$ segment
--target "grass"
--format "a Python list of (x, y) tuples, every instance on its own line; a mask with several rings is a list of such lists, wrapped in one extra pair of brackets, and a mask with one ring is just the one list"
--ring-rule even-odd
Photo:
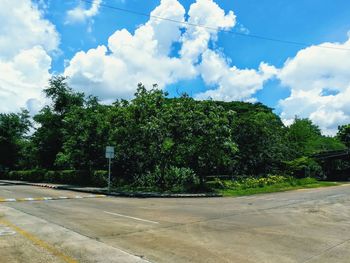
[(267, 185), (259, 185), (261, 186), (254, 185), (250, 187), (243, 183), (237, 184), (232, 183), (232, 181), (228, 180), (222, 181), (220, 187), (213, 187), (212, 189), (216, 192), (220, 193), (224, 196), (243, 196), (250, 195), (267, 193), (280, 192), (300, 189), (315, 188), (322, 187), (337, 186), (341, 183), (333, 182), (319, 181), (313, 178), (295, 179), (294, 178), (281, 182), (274, 183)]
[[(324, 187), (341, 185), (341, 183), (334, 182), (320, 181), (313, 178), (308, 178), (298, 179), (291, 177), (271, 175), (261, 178), (248, 178), (234, 181), (230, 180), (225, 180), (215, 179), (206, 183), (205, 187), (197, 192), (207, 192), (218, 193), (228, 197), (240, 196), (287, 191), (299, 189)], [(150, 193), (185, 193), (185, 191), (180, 189), (176, 190), (174, 189), (165, 191), (155, 187), (137, 187), (133, 185), (120, 185), (117, 187), (113, 187), (114, 191), (126, 192), (133, 193), (137, 192)]]

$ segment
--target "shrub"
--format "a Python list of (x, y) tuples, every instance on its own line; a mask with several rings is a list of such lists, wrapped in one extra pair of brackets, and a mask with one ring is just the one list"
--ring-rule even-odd
[(49, 171), (38, 169), (23, 171), (11, 171), (7, 173), (3, 176), (4, 179), (13, 180), (27, 181), (32, 182), (40, 182), (55, 183), (70, 184), (87, 185), (91, 184), (91, 177), (88, 171), (71, 170), (53, 171)]
[(152, 188), (156, 190), (165, 191), (182, 192), (197, 191), (200, 185), (200, 180), (193, 170), (188, 168), (180, 168), (172, 166), (164, 170), (163, 174), (158, 166), (157, 166), (153, 172), (149, 172), (142, 176), (137, 177), (135, 180), (134, 186), (146, 188)]
[(157, 166), (153, 172), (148, 172), (144, 175), (139, 176), (135, 177), (135, 179), (133, 185), (138, 187), (145, 188), (157, 188), (161, 185), (162, 175), (159, 166)]
[(106, 186), (108, 182), (108, 172), (104, 170), (96, 170), (98, 171), (93, 171), (91, 178), (91, 184), (98, 187), (106, 187)]
[(15, 180), (28, 181), (35, 182), (39, 182), (43, 181), (46, 171), (41, 169), (32, 169), (34, 170), (18, 171), (11, 171), (5, 174), (4, 176), (5, 178), (3, 179)]
[(287, 182), (293, 178), (289, 177), (288, 177), (276, 175), (269, 175), (265, 177), (255, 178), (251, 177), (238, 179), (239, 180), (224, 180), (224, 181), (217, 179), (212, 182), (208, 185), (217, 189), (246, 189), (255, 188), (266, 187), (264, 186), (279, 184)]
[(55, 174), (54, 181), (58, 183), (71, 184), (85, 185), (89, 185), (90, 183), (90, 176), (88, 171), (82, 170), (64, 170), (60, 171), (56, 171)]
[(177, 191), (192, 191), (197, 190), (200, 184), (200, 180), (199, 178), (192, 169), (188, 168), (180, 168), (171, 166), (171, 167), (166, 170), (163, 179), (163, 185), (164, 189), (168, 190)]
[(287, 173), (292, 176), (298, 178), (312, 177), (317, 178), (321, 178), (323, 173), (322, 171), (322, 167), (314, 160), (310, 158), (306, 157), (300, 157), (302, 158), (293, 159), (295, 160), (285, 162), (286, 168)]

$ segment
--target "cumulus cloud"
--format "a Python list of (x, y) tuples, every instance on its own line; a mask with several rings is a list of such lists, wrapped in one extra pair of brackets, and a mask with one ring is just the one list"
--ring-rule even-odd
[[(133, 34), (125, 29), (116, 31), (109, 39), (107, 46), (102, 45), (84, 52), (78, 52), (71, 60), (63, 73), (70, 77), (70, 83), (75, 89), (97, 95), (107, 102), (119, 97), (130, 98), (135, 91), (137, 83), (141, 82), (150, 87), (156, 83), (162, 88), (181, 80), (190, 79), (201, 76), (207, 84), (218, 89), (202, 94), (198, 94), (197, 98), (204, 98), (211, 97), (224, 100), (241, 99), (249, 99), (257, 90), (261, 88), (264, 81), (275, 74), (275, 68), (264, 63), (261, 64), (258, 70), (250, 69), (241, 69), (231, 66), (223, 54), (209, 48), (210, 41), (217, 41), (218, 31), (205, 28), (209, 26), (219, 29), (230, 29), (236, 25), (236, 17), (232, 10), (227, 13), (212, 0), (198, 0), (190, 6), (187, 20), (185, 20), (186, 10), (177, 0), (162, 0), (159, 6), (152, 11), (150, 20), (136, 29)], [(161, 20), (154, 17), (162, 17), (173, 20), (201, 25), (197, 27)], [(174, 55), (174, 46), (175, 42), (179, 46), (177, 55)]]
[[(169, 56), (173, 42), (177, 41), (181, 33), (180, 29), (181, 25), (167, 21), (151, 18), (146, 24), (142, 25), (132, 34), (125, 29), (116, 31), (108, 40), (108, 46), (101, 45), (94, 49), (91, 49), (86, 52), (79, 52), (73, 57), (65, 71), (65, 75), (70, 76), (70, 84), (76, 89), (91, 93), (99, 96), (104, 100), (113, 100), (117, 97), (129, 98), (134, 94), (137, 83), (142, 82), (149, 86), (156, 83), (161, 87), (185, 78), (189, 78), (193, 76), (195, 71), (191, 64), (178, 58)], [(182, 5), (177, 0), (162, 0), (160, 5), (152, 12), (152, 15), (159, 16), (180, 21), (184, 19), (185, 11)]]
[(1, 0), (0, 17), (0, 59), (10, 59), (17, 54), (20, 50), (27, 49), (39, 44), (47, 51), (52, 51), (56, 49), (59, 43), (59, 36), (54, 26), (48, 21), (42, 18), (42, 13), (32, 4), (30, 0), (21, 0), (17, 1), (9, 0)]
[[(350, 51), (344, 50), (317, 48), (317, 46), (311, 46), (298, 52), (296, 56), (287, 60), (284, 66), (279, 72), (278, 77), (283, 85), (291, 88), (291, 96), (279, 102), (279, 106), (282, 111), (281, 116), (287, 124), (291, 122), (296, 115), (300, 117), (308, 117), (314, 122), (319, 125), (325, 134), (331, 135), (336, 134), (337, 126), (350, 122), (350, 76), (349, 72), (350, 64)], [(350, 49), (350, 39), (343, 43), (324, 43), (319, 46)]]
[(228, 61), (226, 61), (224, 56), (211, 50), (207, 50), (203, 55), (201, 64), (199, 66), (199, 70), (203, 79), (208, 86), (215, 86), (215, 89), (211, 89), (196, 95), (197, 99), (206, 99), (210, 98), (216, 100), (228, 101), (237, 100), (242, 100), (255, 101), (251, 98), (258, 90), (263, 88), (264, 82), (276, 75), (277, 71), (274, 67), (265, 63), (261, 63), (258, 70), (250, 69), (240, 69), (235, 66), (230, 67)]
[(94, 0), (91, 4), (90, 8), (86, 9), (84, 5), (81, 3), (76, 7), (72, 9), (67, 11), (66, 22), (67, 24), (80, 23), (85, 22), (86, 20), (91, 18), (97, 15), (99, 11), (100, 6), (102, 2), (102, 0)]
[(218, 29), (229, 29), (235, 26), (236, 22), (236, 17), (231, 10), (226, 16), (224, 10), (219, 7), (214, 1), (210, 0), (198, 0), (193, 4), (191, 5), (188, 13), (189, 17), (188, 22), (191, 24), (201, 25), (201, 27), (188, 26), (186, 31), (182, 38), (182, 42), (183, 44), (180, 53), (181, 57), (188, 59), (195, 63), (196, 63), (199, 57), (204, 51), (208, 49), (208, 44), (210, 40), (216, 40), (218, 31), (209, 29), (206, 27), (213, 27)]
[(42, 12), (38, 9), (37, 5), (33, 5), (30, 0), (20, 0), (18, 1), (6, 0), (1, 1), (2, 7), (0, 10), (0, 21), (1, 25), (0, 30), (0, 98), (0, 112), (18, 111), (21, 107), (34, 111), (43, 103), (44, 99), (41, 91), (45, 87), (50, 76), (51, 59), (49, 53), (58, 49), (59, 40), (59, 36), (54, 26), (48, 21), (43, 18)]

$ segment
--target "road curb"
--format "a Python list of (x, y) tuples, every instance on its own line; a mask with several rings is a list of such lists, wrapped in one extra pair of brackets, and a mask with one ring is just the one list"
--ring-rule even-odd
[(48, 188), (59, 190), (65, 190), (85, 193), (96, 194), (101, 194), (111, 196), (121, 197), (138, 198), (205, 198), (222, 197), (222, 194), (212, 193), (185, 194), (158, 193), (146, 192), (110, 192), (109, 194), (107, 190), (98, 190), (79, 188), (72, 187), (59, 185), (54, 185), (39, 183), (35, 183), (20, 181), (16, 181), (0, 180), (0, 182), (17, 185), (27, 185), (39, 187)]

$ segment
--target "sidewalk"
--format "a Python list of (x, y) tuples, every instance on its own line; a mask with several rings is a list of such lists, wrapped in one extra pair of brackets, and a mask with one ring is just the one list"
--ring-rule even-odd
[(97, 194), (101, 194), (113, 196), (124, 197), (150, 198), (198, 198), (219, 197), (223, 196), (220, 194), (212, 193), (184, 194), (161, 193), (151, 192), (128, 192), (114, 191), (108, 192), (108, 188), (90, 187), (85, 187), (72, 185), (62, 184), (40, 183), (34, 183), (25, 181), (5, 180), (0, 180), (0, 183), (12, 184), (17, 185), (28, 185), (32, 186), (50, 188), (60, 190), (66, 190), (86, 193)]

